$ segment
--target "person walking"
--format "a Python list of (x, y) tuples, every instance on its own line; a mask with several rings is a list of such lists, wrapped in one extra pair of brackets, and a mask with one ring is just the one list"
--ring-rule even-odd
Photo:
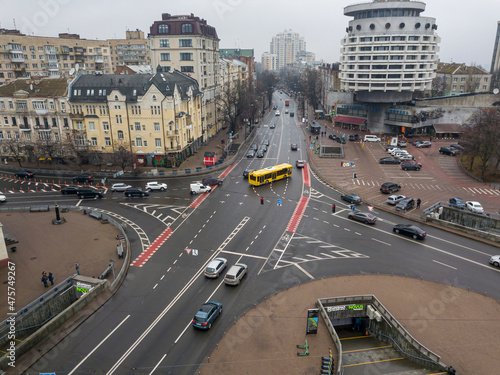
[(421, 204), (421, 200), (419, 197), (417, 200), (417, 209), (419, 209)]
[(47, 287), (45, 288), (49, 287), (47, 280), (47, 277), (45, 272), (46, 271), (42, 272), (42, 276), (41, 280), (44, 285), (44, 287)]
[(52, 273), (50, 272), (49, 271), (48, 280), (50, 281), (51, 285), (54, 285), (54, 277)]
[(80, 274), (79, 268), (80, 269), (79, 263), (75, 263), (75, 269), (77, 273), (77, 275), (81, 275)]

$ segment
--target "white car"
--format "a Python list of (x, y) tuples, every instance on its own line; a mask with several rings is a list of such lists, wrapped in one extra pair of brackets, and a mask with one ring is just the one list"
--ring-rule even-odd
[(7, 200), (5, 195), (1, 194), (0, 195), (0, 202), (6, 202)]
[(275, 113), (275, 116), (280, 116), (280, 112), (278, 109)]
[(500, 255), (495, 255), (490, 257), (489, 263), (496, 267), (500, 267)]
[(389, 151), (392, 156), (393, 154), (393, 156), (397, 153), (399, 153), (405, 151), (399, 148), (393, 148), (393, 149)]
[(400, 201), (406, 198), (406, 196), (397, 194), (395, 194), (388, 197), (386, 202), (390, 205), (396, 205)]
[(411, 160), (415, 159), (414, 158), (412, 155), (408, 154), (400, 154), (402, 155), (398, 156), (398, 159), (402, 161)]
[(209, 278), (217, 278), (221, 275), (222, 271), (226, 268), (227, 264), (227, 259), (219, 257), (212, 260), (207, 266), (204, 272), (204, 275)]
[(163, 183), (155, 182), (148, 182), (145, 187), (145, 190), (150, 191), (157, 190), (161, 191), (165, 191), (167, 188), (167, 184)]
[(479, 202), (475, 201), (467, 201), (466, 204), (467, 209), (472, 212), (475, 213), (481, 214), (484, 213), (484, 210), (482, 206)]
[(132, 187), (133, 186), (123, 183), (114, 183), (111, 188), (112, 192), (123, 192), (127, 189)]

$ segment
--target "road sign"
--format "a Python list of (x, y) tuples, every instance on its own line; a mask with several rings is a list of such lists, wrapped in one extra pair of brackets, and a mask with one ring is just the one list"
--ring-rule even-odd
[(355, 210), (355, 206), (354, 205), (350, 205), (350, 209), (354, 212)]
[(197, 249), (193, 249), (192, 251), (192, 255), (194, 256), (198, 256), (198, 250)]
[(282, 200), (280, 199), (277, 200), (277, 205), (280, 206), (282, 205)]
[(372, 206), (367, 206), (367, 207), (370, 213), (371, 211), (372, 213), (372, 211), (374, 207)]

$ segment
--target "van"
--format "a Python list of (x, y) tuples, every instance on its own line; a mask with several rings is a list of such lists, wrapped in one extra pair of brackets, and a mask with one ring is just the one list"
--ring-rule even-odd
[(190, 193), (193, 195), (195, 195), (199, 193), (207, 193), (211, 192), (211, 187), (205, 185), (200, 182), (198, 182), (190, 184)]
[(380, 142), (381, 140), (380, 138), (374, 135), (365, 135), (364, 137), (364, 141), (367, 142)]

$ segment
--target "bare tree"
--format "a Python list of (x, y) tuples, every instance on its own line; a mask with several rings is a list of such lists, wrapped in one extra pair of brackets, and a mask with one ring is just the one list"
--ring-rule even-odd
[(61, 153), (62, 146), (60, 142), (53, 140), (51, 132), (40, 132), (39, 137), (36, 141), (34, 145), (37, 151), (39, 158), (37, 159), (43, 158), (48, 161), (51, 166), (54, 160), (58, 157)]
[(322, 90), (322, 83), (320, 77), (319, 71), (311, 68), (307, 68), (302, 74), (300, 78), (300, 85), (301, 91), (307, 100), (312, 105), (314, 109), (318, 109), (319, 104)]
[(74, 130), (73, 132), (64, 143), (63, 148), (64, 146), (65, 155), (77, 164), (81, 169), (84, 164), (88, 164), (89, 160), (90, 151), (90, 147), (86, 138), (84, 134), (83, 134), (78, 131)]
[(128, 143), (122, 141), (120, 142), (115, 142), (115, 146), (118, 150), (113, 153), (113, 162), (121, 167), (123, 171), (128, 166), (132, 166), (135, 161), (134, 154), (130, 150)]
[(262, 92), (267, 98), (267, 103), (269, 107), (272, 102), (272, 97), (277, 85), (278, 81), (278, 77), (275, 73), (268, 71), (264, 71), (259, 73), (257, 77), (257, 81), (259, 82), (258, 86), (262, 91)]
[(25, 143), (23, 142), (18, 138), (13, 138), (15, 139), (8, 139), (3, 141), (2, 144), (6, 149), (6, 153), (15, 158), (21, 168), (22, 166), (22, 160), (23, 156), (25, 153)]
[(226, 83), (223, 88), (221, 97), (219, 99), (220, 104), (226, 111), (225, 116), (226, 120), (229, 124), (230, 130), (234, 135), (239, 121), (248, 110), (250, 108), (251, 100), (248, 86), (240, 81), (236, 81), (231, 84), (230, 82)]
[(443, 75), (439, 75), (434, 78), (432, 82), (431, 91), (431, 96), (434, 97), (440, 97), (444, 95), (446, 88), (446, 77)]

